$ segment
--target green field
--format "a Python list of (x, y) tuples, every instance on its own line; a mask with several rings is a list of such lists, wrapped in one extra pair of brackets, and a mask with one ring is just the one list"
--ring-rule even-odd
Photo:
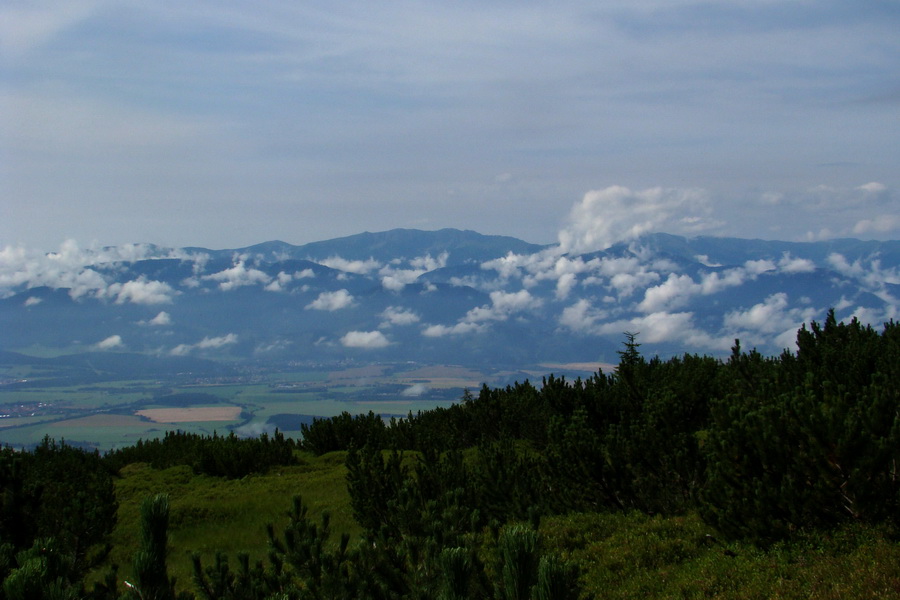
[[(388, 418), (448, 405), (459, 400), (467, 389), (475, 389), (497, 378), (498, 374), (454, 366), (434, 365), (374, 365), (324, 369), (270, 370), (261, 375), (235, 377), (225, 380), (208, 377), (160, 379), (118, 379), (115, 373), (97, 374), (63, 367), (51, 368), (41, 363), (0, 365), (0, 442), (15, 447), (32, 447), (46, 436), (76, 444), (107, 450), (134, 444), (137, 440), (161, 437), (169, 429), (205, 434), (234, 432), (253, 436), (277, 427), (289, 437), (299, 437), (299, 424), (315, 417), (329, 417), (345, 412), (353, 414), (373, 412)], [(157, 422), (138, 415), (139, 411), (167, 406), (174, 408), (172, 398), (187, 397), (192, 394), (202, 394), (206, 402), (189, 406), (240, 406), (240, 415), (231, 419), (197, 420), (179, 419), (173, 422)], [(39, 361), (55, 354), (46, 353), (33, 359)]]

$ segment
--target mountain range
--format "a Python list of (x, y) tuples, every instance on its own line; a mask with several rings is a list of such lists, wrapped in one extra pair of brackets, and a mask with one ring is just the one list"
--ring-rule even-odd
[(810, 243), (649, 234), (590, 253), (573, 254), (556, 245), (531, 244), (516, 238), (449, 229), (426, 231), (400, 229), (295, 245), (276, 240), (238, 249), (170, 248), (142, 243), (84, 250), (69, 242), (57, 252), (40, 255), (6, 247), (0, 254), (0, 350), (28, 353), (53, 349), (67, 353), (128, 353), (170, 358), (300, 361), (312, 363), (406, 361), (449, 364), (511, 366), (574, 362), (616, 362), (626, 332), (635, 333), (642, 352), (664, 356), (686, 353), (726, 355), (736, 339), (769, 355), (792, 347), (797, 329), (834, 309), (839, 320), (857, 318), (876, 327), (897, 316), (900, 296), (900, 241), (833, 240)]

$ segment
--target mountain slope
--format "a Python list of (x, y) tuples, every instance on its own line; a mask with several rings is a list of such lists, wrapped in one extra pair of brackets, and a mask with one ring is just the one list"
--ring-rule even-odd
[(858, 318), (875, 326), (897, 316), (900, 281), (900, 242), (845, 240), (804, 243), (651, 234), (589, 254), (571, 255), (554, 246), (542, 246), (507, 237), (448, 229), (437, 231), (399, 230), (363, 234), (297, 246), (275, 241), (233, 250), (167, 249), (154, 246), (107, 249), (61, 263), (57, 257), (38, 257), (11, 268), (0, 281), (0, 349), (18, 350), (40, 345), (77, 351), (145, 353), (158, 356), (323, 361), (407, 361), (518, 366), (542, 362), (615, 362), (624, 331), (637, 332), (645, 353), (726, 353), (735, 339), (773, 354), (791, 346), (797, 328), (835, 308), (840, 319)]

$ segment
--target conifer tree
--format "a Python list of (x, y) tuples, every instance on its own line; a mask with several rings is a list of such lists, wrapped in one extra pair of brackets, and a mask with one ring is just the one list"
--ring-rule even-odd
[(552, 554), (542, 556), (538, 568), (536, 582), (531, 595), (531, 600), (577, 600), (580, 594), (580, 586), (578, 580), (578, 570), (575, 565)]
[(498, 541), (498, 549), (501, 565), (498, 586), (498, 597), (504, 600), (529, 600), (532, 588), (537, 580), (537, 574), (540, 558), (539, 537), (537, 532), (527, 526), (516, 525), (506, 529), (502, 532)]
[(134, 556), (133, 567), (134, 582), (126, 581), (125, 585), (131, 590), (132, 596), (136, 600), (171, 600), (175, 599), (174, 580), (169, 579), (166, 560), (168, 539), (168, 531), (170, 508), (168, 495), (162, 494), (158, 495), (146, 498), (141, 505), (141, 546)]

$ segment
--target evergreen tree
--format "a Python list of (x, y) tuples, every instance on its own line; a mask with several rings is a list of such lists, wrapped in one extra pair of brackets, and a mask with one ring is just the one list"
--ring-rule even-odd
[(170, 506), (168, 496), (164, 494), (146, 498), (141, 505), (141, 545), (134, 557), (133, 568), (134, 582), (125, 582), (135, 600), (171, 600), (175, 599), (174, 580), (169, 578), (166, 563)]

